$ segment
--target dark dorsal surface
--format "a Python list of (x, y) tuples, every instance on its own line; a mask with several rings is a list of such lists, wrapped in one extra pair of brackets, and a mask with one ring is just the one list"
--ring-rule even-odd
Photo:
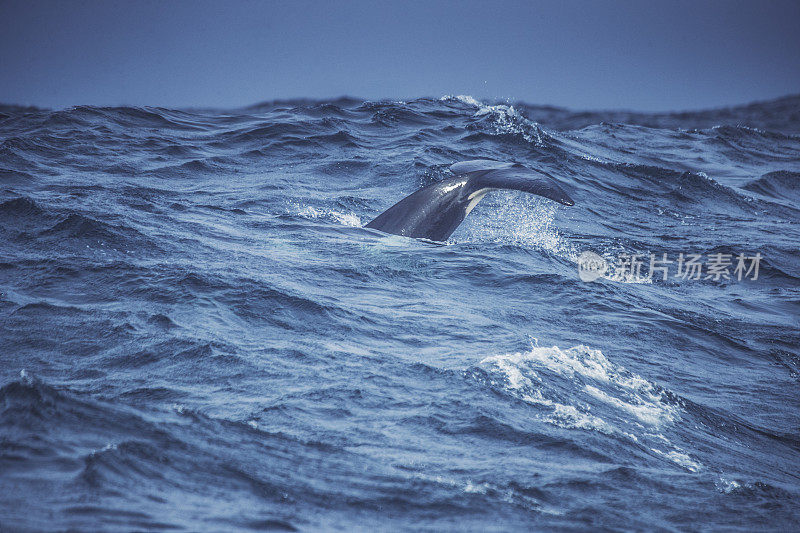
[(409, 237), (443, 241), (450, 236), (484, 195), (493, 190), (501, 189), (518, 190), (545, 197), (566, 205), (575, 205), (572, 200), (553, 177), (544, 172), (532, 170), (518, 163), (506, 163), (489, 160), (473, 160), (454, 164), (450, 168), (454, 176), (418, 190), (400, 201), (370, 222), (366, 227)]

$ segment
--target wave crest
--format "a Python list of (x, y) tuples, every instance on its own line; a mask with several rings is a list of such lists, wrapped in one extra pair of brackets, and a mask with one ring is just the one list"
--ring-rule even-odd
[(540, 411), (540, 420), (561, 428), (596, 431), (606, 435), (627, 440), (633, 444), (692, 471), (700, 470), (701, 466), (684, 451), (671, 443), (662, 432), (681, 419), (682, 408), (675, 396), (651, 381), (612, 362), (599, 350), (581, 345), (566, 349), (556, 347), (532, 347), (529, 351), (491, 356), (483, 359), (479, 366), (487, 373), (489, 384), (510, 395), (534, 406)]

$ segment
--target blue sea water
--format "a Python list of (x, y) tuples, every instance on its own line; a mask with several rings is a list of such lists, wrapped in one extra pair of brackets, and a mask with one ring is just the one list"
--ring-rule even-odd
[[(464, 96), (407, 101), (277, 101), (234, 111), (82, 106), (58, 110), (0, 106), (0, 531), (254, 530), (791, 530), (800, 527), (800, 96), (731, 109), (675, 114), (575, 112), (525, 104), (485, 103)], [(570, 208), (525, 193), (493, 192), (482, 201), (445, 245), (380, 233), (362, 226), (406, 194), (448, 176), (450, 163), (477, 158), (515, 161), (553, 174), (577, 204)], [(758, 279), (613, 278), (581, 282), (576, 261), (584, 250), (612, 259), (621, 255), (762, 254)]]

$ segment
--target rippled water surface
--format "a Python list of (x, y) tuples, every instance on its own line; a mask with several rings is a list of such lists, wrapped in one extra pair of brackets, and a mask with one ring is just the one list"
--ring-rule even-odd
[[(558, 528), (693, 529), (794, 529), (800, 520), (800, 134), (800, 97), (727, 110), (677, 114), (579, 113), (518, 103), (489, 105), (464, 96), (403, 102), (285, 101), (226, 111), (80, 107), (54, 111), (0, 105), (0, 530), (496, 529)], [(524, 193), (496, 192), (486, 197), (444, 246), (362, 228), (372, 217), (421, 186), (447, 177), (449, 164), (477, 157), (518, 162), (553, 174), (577, 204), (570, 208)], [(579, 279), (576, 260), (587, 249), (612, 259), (622, 254), (763, 254), (758, 279)]]

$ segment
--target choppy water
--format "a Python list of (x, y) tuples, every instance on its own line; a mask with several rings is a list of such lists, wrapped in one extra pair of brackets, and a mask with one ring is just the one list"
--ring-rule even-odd
[[(527, 105), (485, 105), (465, 96), (404, 102), (286, 101), (230, 111), (79, 107), (56, 111), (0, 106), (0, 530), (484, 529), (568, 528), (681, 529), (790, 529), (798, 527), (800, 487), (800, 96), (731, 110), (679, 114), (581, 113)], [(420, 186), (448, 176), (448, 164), (477, 157), (519, 162), (554, 174), (577, 203), (572, 209), (517, 192), (489, 194), (444, 247), (362, 228), (371, 218)], [(624, 254), (763, 254), (758, 280), (579, 280), (576, 259), (586, 249), (611, 258)]]

